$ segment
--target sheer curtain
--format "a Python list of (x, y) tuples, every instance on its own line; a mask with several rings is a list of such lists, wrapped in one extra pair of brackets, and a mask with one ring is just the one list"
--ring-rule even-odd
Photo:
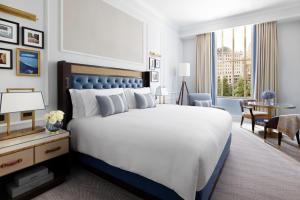
[(213, 38), (214, 38), (213, 34), (211, 33), (205, 33), (197, 36), (196, 53), (196, 89), (197, 93), (211, 93), (212, 97), (213, 103), (215, 103), (215, 94), (214, 96), (215, 91), (214, 86), (215, 88), (215, 84), (213, 84), (215, 79), (214, 74), (214, 68), (212, 67), (214, 55), (212, 51), (214, 50)]
[(256, 27), (256, 65), (255, 70), (256, 68), (255, 87), (255, 98), (261, 102), (261, 93), (266, 90), (271, 90), (277, 93), (278, 85), (277, 75), (278, 67), (278, 60), (277, 27), (277, 22), (266, 22), (268, 23), (257, 24)]

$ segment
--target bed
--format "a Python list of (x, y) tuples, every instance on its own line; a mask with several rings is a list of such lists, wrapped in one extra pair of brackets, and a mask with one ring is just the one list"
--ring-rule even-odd
[(66, 113), (65, 123), (71, 131), (72, 149), (78, 153), (78, 159), (84, 164), (148, 194), (158, 199), (173, 199), (202, 200), (209, 199), (230, 150), (231, 138), (231, 118), (228, 113), (219, 109), (171, 105), (159, 105), (155, 108), (147, 109), (133, 109), (128, 112), (103, 118), (99, 116), (71, 120), (72, 108), (68, 92), (69, 88), (82, 89), (102, 89), (114, 87), (146, 87), (150, 85), (149, 78), (149, 72), (141, 72), (97, 67), (60, 61), (58, 65), (58, 86), (59, 100), (58, 108)]

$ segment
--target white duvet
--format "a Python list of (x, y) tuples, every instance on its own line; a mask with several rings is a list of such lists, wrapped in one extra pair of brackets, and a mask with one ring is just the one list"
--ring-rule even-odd
[(98, 116), (80, 119), (73, 119), (68, 126), (71, 131), (72, 137), (72, 147), (77, 151), (101, 160), (111, 165), (140, 175), (168, 187), (172, 189), (184, 199), (189, 200), (194, 200), (196, 192), (201, 190), (207, 183), (220, 157), (230, 133), (232, 125), (232, 119), (229, 113), (220, 109), (199, 107), (170, 105), (158, 105), (158, 107), (140, 110), (138, 109), (133, 109), (126, 113), (118, 114), (103, 118)]

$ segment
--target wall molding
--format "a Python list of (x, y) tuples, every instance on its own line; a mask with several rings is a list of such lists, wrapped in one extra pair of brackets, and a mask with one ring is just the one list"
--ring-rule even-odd
[[(141, 19), (134, 15), (128, 14), (130, 15), (143, 23), (143, 61), (142, 63), (125, 60), (111, 57), (107, 57), (88, 53), (75, 51), (64, 49), (63, 42), (64, 33), (63, 32), (63, 1), (65, 0), (61, 0), (60, 5), (60, 51), (64, 53), (74, 54), (78, 55), (83, 56), (100, 59), (105, 61), (117, 63), (120, 65), (131, 65), (141, 67), (145, 67), (147, 66), (148, 58), (148, 25), (144, 19)], [(128, 13), (112, 5), (114, 7), (122, 12)], [(105, 4), (106, 3), (108, 2), (104, 0)], [(107, 3), (110, 5), (112, 4)]]

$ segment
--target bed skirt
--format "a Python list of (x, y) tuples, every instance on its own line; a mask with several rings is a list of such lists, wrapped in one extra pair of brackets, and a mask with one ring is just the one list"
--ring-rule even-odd
[[(112, 177), (117, 180), (150, 195), (162, 200), (182, 200), (182, 198), (173, 190), (163, 185), (153, 181), (149, 179), (134, 173), (126, 171), (116, 167), (110, 165), (102, 161), (85, 154), (78, 153), (78, 158), (79, 162), (93, 169)], [(230, 134), (220, 158), (208, 182), (205, 186), (201, 191), (197, 191), (195, 200), (206, 200), (210, 199), (210, 197), (216, 184), (227, 157), (230, 151), (231, 141), (231, 134)]]

